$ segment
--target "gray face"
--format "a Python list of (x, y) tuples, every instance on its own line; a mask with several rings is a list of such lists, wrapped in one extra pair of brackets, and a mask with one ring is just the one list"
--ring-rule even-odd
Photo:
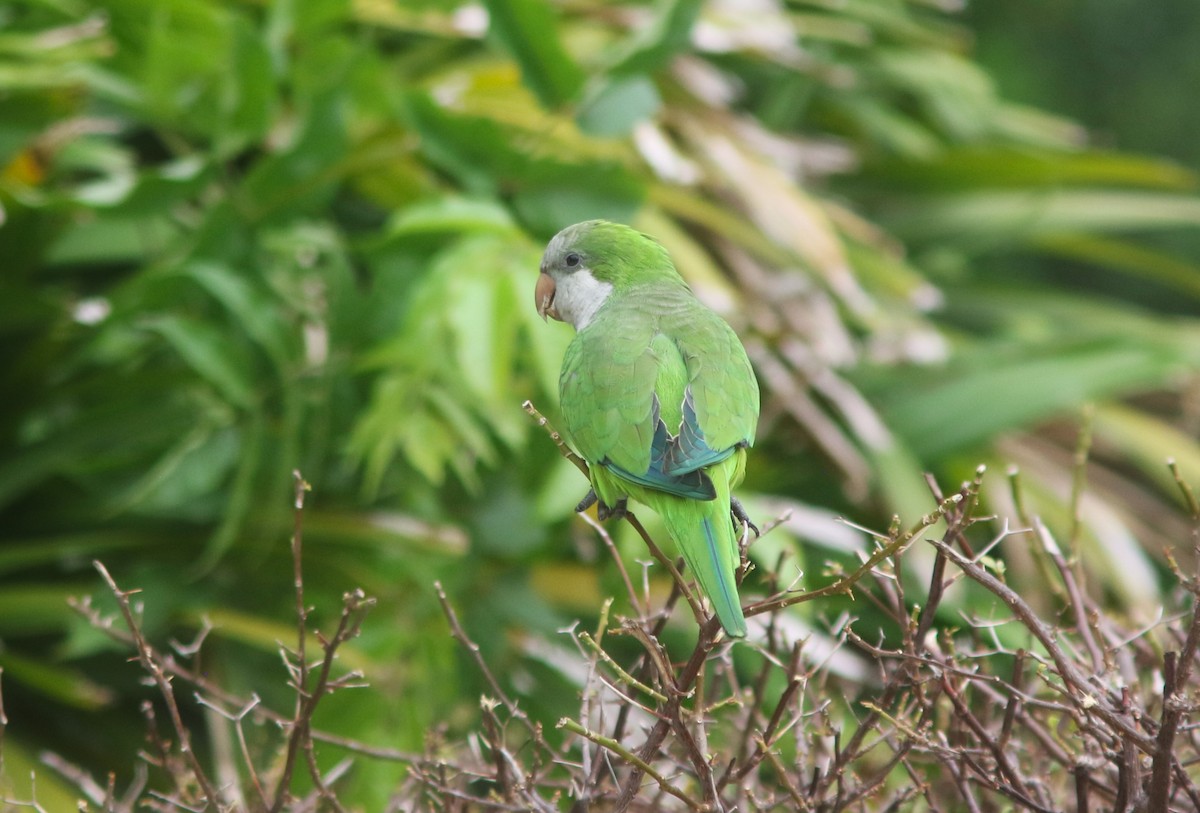
[(577, 331), (585, 329), (614, 288), (611, 284), (597, 280), (587, 265), (585, 255), (573, 246), (576, 227), (569, 227), (554, 237), (544, 254), (535, 291), (535, 301), (539, 314), (572, 324)]

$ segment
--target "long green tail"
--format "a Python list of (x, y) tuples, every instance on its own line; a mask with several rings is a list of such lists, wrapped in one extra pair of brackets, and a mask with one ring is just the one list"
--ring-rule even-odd
[[(697, 574), (703, 590), (712, 603), (714, 610), (727, 634), (732, 637), (746, 637), (747, 627), (741, 607), (736, 585), (736, 568), (728, 568), (718, 561), (719, 552), (722, 544), (712, 518), (706, 517), (702, 522), (706, 545), (710, 560), (708, 567), (712, 569), (715, 576), (715, 583), (706, 583), (705, 579), (699, 577), (700, 567), (692, 566), (693, 572)], [(731, 522), (727, 514), (723, 519), (715, 522), (728, 526), (730, 537), (732, 529)], [(736, 541), (733, 548), (736, 552)]]
[(737, 589), (736, 573), (739, 562), (738, 546), (729, 512), (730, 504), (729, 473), (737, 465), (732, 459), (707, 469), (717, 490), (716, 499), (707, 501), (688, 500), (673, 498), (670, 505), (664, 505), (658, 509), (694, 577), (709, 600), (725, 631), (730, 637), (744, 637), (748, 632)]

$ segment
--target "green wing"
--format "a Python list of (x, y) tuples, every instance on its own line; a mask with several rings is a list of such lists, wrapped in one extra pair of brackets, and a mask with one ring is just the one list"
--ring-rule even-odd
[(560, 380), (560, 403), (566, 427), (580, 454), (590, 463), (597, 463), (615, 454), (626, 468), (643, 470), (648, 467), (650, 448), (654, 432), (652, 417), (657, 364), (649, 351), (653, 325), (638, 326), (635, 320), (608, 318), (603, 325), (599, 319), (575, 337), (565, 353)]
[(566, 352), (560, 384), (561, 404), (565, 425), (580, 454), (593, 465), (602, 465), (629, 482), (692, 499), (712, 500), (717, 493), (703, 469), (728, 458), (738, 446), (752, 443), (759, 405), (757, 384), (740, 341), (726, 323), (684, 291), (625, 298), (619, 308), (605, 307), (592, 324), (578, 334)]
[[(760, 407), (758, 384), (740, 340), (727, 322), (696, 302), (694, 315), (680, 314), (663, 326), (675, 339), (687, 369), (691, 416), (686, 404), (683, 413), (685, 431), (694, 420), (694, 429), (702, 435), (706, 447), (717, 451), (728, 450), (740, 445), (752, 446)], [(680, 437), (685, 438), (688, 432), (680, 431)]]

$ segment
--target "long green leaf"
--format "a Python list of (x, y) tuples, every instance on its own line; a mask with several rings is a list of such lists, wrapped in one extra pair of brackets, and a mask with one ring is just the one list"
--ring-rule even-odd
[(888, 211), (886, 221), (898, 233), (913, 240), (945, 240), (978, 243), (986, 241), (1004, 245), (1065, 232), (1157, 230), (1200, 226), (1200, 198), (1186, 195), (1133, 191), (1093, 190), (1061, 191), (1033, 189), (967, 193), (906, 201), (903, 207)]
[(1168, 348), (1110, 341), (1042, 349), (1041, 353), (1024, 352), (1001, 358), (962, 354), (954, 370), (929, 381), (913, 382), (893, 392), (881, 407), (887, 424), (924, 458), (936, 458), (985, 442), (1005, 432), (1034, 428), (1037, 422), (1078, 409), (1089, 401), (1133, 393), (1165, 385), (1190, 366), (1187, 357)]
[(513, 55), (521, 68), (524, 81), (547, 107), (556, 108), (574, 99), (584, 82), (584, 74), (559, 39), (554, 11), (545, 0), (486, 0), (490, 23), (489, 31), (497, 37)]

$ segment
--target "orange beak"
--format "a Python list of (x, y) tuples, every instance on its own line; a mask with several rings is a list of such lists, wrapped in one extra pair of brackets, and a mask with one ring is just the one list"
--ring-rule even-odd
[(535, 289), (535, 303), (539, 315), (545, 320), (548, 316), (561, 322), (561, 318), (553, 306), (556, 284), (553, 278), (543, 271), (539, 276)]

